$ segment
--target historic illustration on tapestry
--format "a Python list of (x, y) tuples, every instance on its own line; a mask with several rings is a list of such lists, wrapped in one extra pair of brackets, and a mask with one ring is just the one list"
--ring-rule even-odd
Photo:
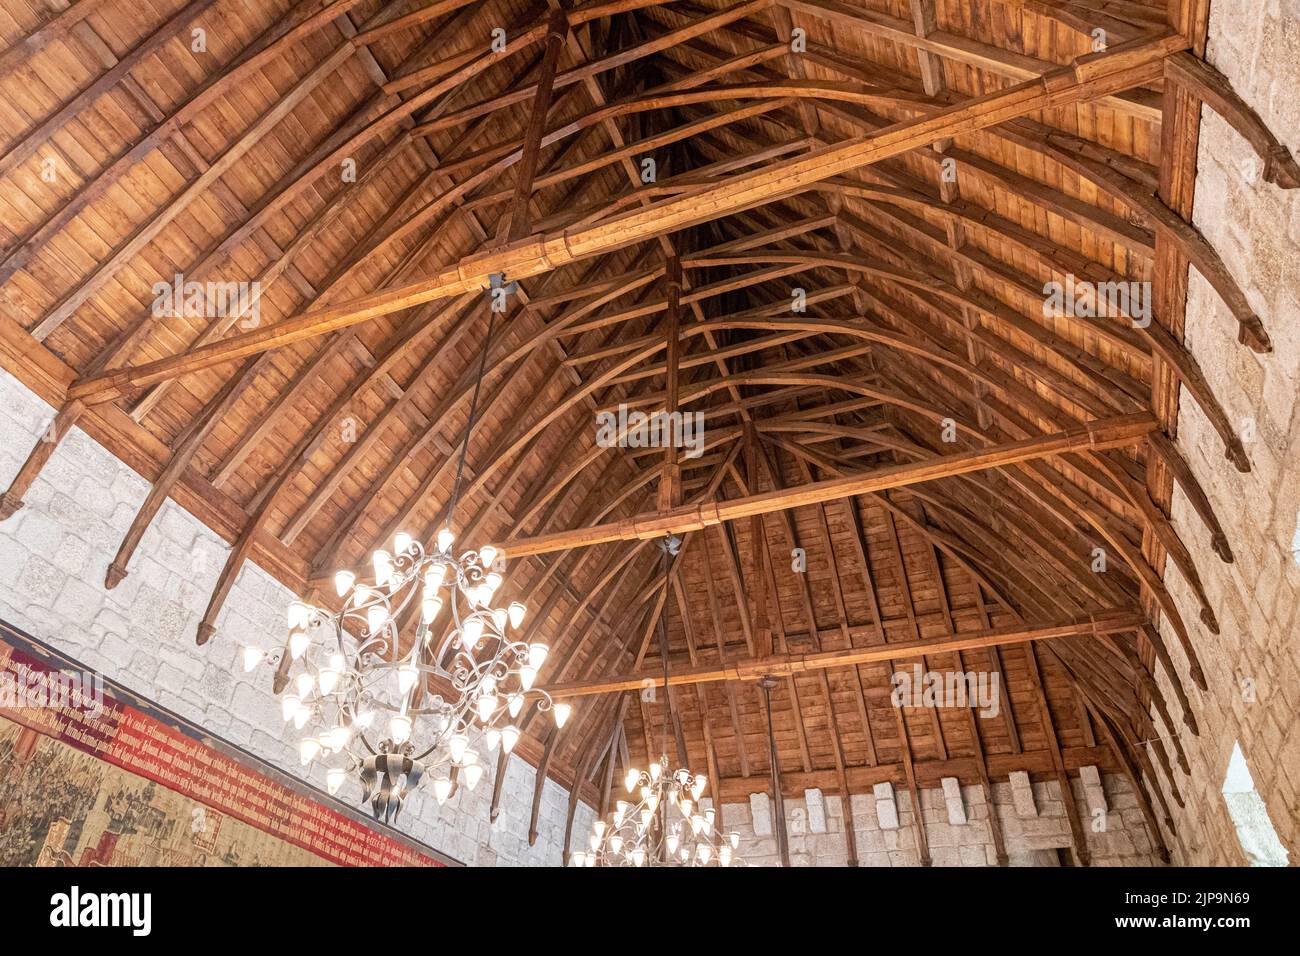
[(0, 717), (0, 866), (155, 866), (328, 865), (328, 861), (142, 777), (120, 769), (33, 730)]
[(206, 737), (180, 719), (105, 683), (96, 675), (76, 671), (76, 665), (0, 622), (0, 866), (441, 866), (447, 861), (422, 845), (368, 825), (249, 756)]

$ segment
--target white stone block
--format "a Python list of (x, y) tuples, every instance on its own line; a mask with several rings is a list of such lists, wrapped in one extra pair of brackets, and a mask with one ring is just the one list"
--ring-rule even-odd
[(965, 825), (968, 821), (963, 801), (961, 785), (956, 777), (946, 777), (941, 779), (944, 801), (947, 810), (948, 822), (953, 825)]
[(764, 792), (750, 794), (750, 805), (752, 824), (754, 832), (757, 836), (771, 836), (773, 832), (772, 820), (769, 796)]
[(1091, 816), (1095, 817), (1099, 814), (1104, 815), (1109, 809), (1099, 770), (1096, 766), (1089, 765), (1080, 768), (1080, 775), (1083, 785), (1086, 805)]
[(827, 832), (826, 806), (823, 794), (820, 789), (809, 789), (804, 792), (804, 797), (807, 808), (808, 818), (808, 828), (811, 833), (823, 833)]
[(1034, 818), (1038, 816), (1038, 812), (1034, 797), (1033, 787), (1027, 772), (1017, 771), (1010, 774), (1013, 803), (1018, 816), (1022, 818)]
[(877, 818), (880, 828), (884, 830), (897, 830), (899, 826), (899, 816), (892, 783), (887, 782), (874, 785), (873, 792), (875, 797)]

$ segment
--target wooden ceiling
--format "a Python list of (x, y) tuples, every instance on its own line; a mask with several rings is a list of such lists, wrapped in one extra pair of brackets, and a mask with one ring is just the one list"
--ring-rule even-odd
[[(506, 542), (509, 596), (530, 602), (532, 635), (553, 647), (542, 681), (577, 694), (574, 721), (557, 736), (531, 717), (520, 752), (600, 805), (613, 763), (659, 753), (663, 705), (619, 689), (662, 669), (654, 628), (665, 619), (675, 686), (677, 744), (729, 800), (770, 786), (767, 721), (755, 677), (774, 672), (773, 726), (784, 787), (858, 792), (884, 779), (915, 789), (951, 775), (978, 785), (1020, 769), (1053, 780), (1092, 763), (1135, 780), (1156, 841), (1177, 793), (1178, 724), (1192, 721), (1171, 653), (1201, 682), (1194, 634), (1215, 625), (1195, 568), (1232, 552), (1170, 437), (1181, 384), (1222, 435), (1235, 466), (1249, 468), (1241, 443), (1180, 340), (1187, 262), (1206, 274), (1242, 324), (1241, 348), (1268, 349), (1268, 336), (1215, 252), (1189, 224), (1199, 100), (1209, 100), (1257, 145), (1275, 182), (1299, 182), (1293, 162), (1203, 61), (1205, 3), (1150, 0), (608, 0), (391, 0), (0, 0), (2, 349), (5, 366), (61, 409), (50, 441), (40, 443), (3, 501), (10, 515), (64, 432), (78, 423), (156, 483), (107, 575), (116, 585), (158, 505), (171, 495), (235, 544), (197, 637), (221, 641), (216, 618), (242, 561), (253, 559), (311, 600), (330, 601), (327, 579), (402, 529), (429, 537), (443, 523), (490, 314), (484, 290), (495, 273), (520, 283), (493, 328), (456, 523), (462, 543)], [(706, 451), (665, 467), (663, 450), (598, 447), (594, 413), (619, 406), (659, 409), (677, 393), (681, 408), (706, 413)], [(890, 673), (911, 666), (999, 673), (1005, 695), (998, 715), (890, 705)], [(1150, 282), (1156, 316), (1044, 316), (1044, 284)], [(156, 316), (154, 285), (184, 281), (260, 283), (258, 317)], [(1182, 543), (1166, 519), (1175, 478), (1197, 506), (1207, 533)], [(1163, 581), (1166, 555), (1202, 604), (1201, 621), (1183, 621)], [(655, 540), (668, 528), (684, 537), (665, 589)], [(1166, 702), (1151, 676), (1163, 667), (1178, 697)]]

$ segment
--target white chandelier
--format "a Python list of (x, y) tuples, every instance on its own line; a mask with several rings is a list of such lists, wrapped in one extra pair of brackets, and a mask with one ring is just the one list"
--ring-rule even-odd
[[(454, 557), (452, 531), (443, 529), (432, 554), (406, 534), (396, 536), (393, 552), (373, 552), (374, 583), (359, 583), (351, 570), (338, 571), (333, 582), (344, 607), (337, 613), (297, 601), (288, 610), (290, 667), (301, 667), (282, 703), (282, 717), (304, 733), (299, 748), (302, 765), (325, 762), (327, 789), (335, 794), (349, 776), (358, 776), (377, 819), (395, 818), (406, 795), (431, 775), (434, 795), (441, 805), (451, 793), (453, 770), (471, 791), (485, 772), (482, 758), (499, 748), (509, 754), (520, 736), (517, 719), (530, 699), (562, 728), (572, 711), (569, 704), (554, 705), (548, 693), (532, 686), (549, 650), (546, 644), (524, 642), (510, 635), (521, 626), (527, 609), (517, 601), (504, 608), (491, 606), (503, 576), (492, 567), (497, 553), (489, 546)], [(420, 606), (413, 639), (403, 649), (399, 629), (416, 599)], [(435, 630), (445, 605), (450, 608), (449, 629), (435, 646)], [(264, 657), (260, 649), (245, 649), (245, 669), (252, 670)]]
[(733, 833), (723, 836), (715, 828), (715, 810), (711, 807), (700, 810), (699, 803), (707, 782), (705, 777), (682, 767), (669, 776), (667, 756), (663, 756), (645, 771), (629, 769), (625, 782), (628, 792), (636, 795), (635, 802), (618, 801), (610, 819), (596, 821), (589, 838), (589, 851), (575, 852), (570, 863), (578, 867), (613, 866), (721, 866), (744, 865), (733, 854), (739, 843), (739, 834)]
[[(335, 794), (348, 778), (356, 775), (377, 819), (395, 819), (408, 793), (432, 776), (435, 799), (445, 803), (459, 778), (472, 791), (485, 773), (483, 758), (501, 748), (503, 756), (513, 749), (521, 733), (518, 720), (526, 702), (535, 701), (538, 711), (551, 711), (558, 727), (565, 726), (572, 705), (553, 703), (550, 695), (532, 685), (550, 649), (510, 636), (521, 627), (527, 609), (519, 601), (500, 608), (492, 603), (502, 584), (496, 549), (488, 546), (454, 555), (454, 519), (497, 309), (494, 303), (487, 327), (446, 520), (431, 553), (407, 533), (397, 533), (392, 551), (373, 551), (373, 583), (359, 583), (354, 571), (340, 570), (333, 580), (343, 608), (336, 613), (298, 601), (288, 607), (288, 661), (277, 655), (269, 660), (285, 668), (301, 665), (291, 693), (282, 697), (282, 716), (305, 734), (299, 746), (302, 765), (325, 762), (327, 790)], [(435, 627), (446, 605), (451, 617), (446, 635), (435, 641)], [(265, 656), (261, 649), (247, 648), (244, 668), (251, 671)], [(403, 648), (399, 632), (417, 612), (413, 639)]]
[[(666, 748), (673, 699), (669, 693), (669, 661), (665, 617), (661, 614), (658, 625), (660, 653), (664, 669), (664, 754), (645, 771), (629, 768), (624, 784), (633, 801), (618, 801), (609, 820), (596, 820), (589, 837), (589, 850), (572, 853), (571, 865), (582, 867), (613, 866), (653, 867), (658, 866), (729, 866), (744, 865), (734, 854), (740, 842), (738, 833), (720, 834), (715, 825), (715, 808), (700, 808), (700, 801), (707, 784), (707, 778), (683, 767), (670, 774)], [(669, 556), (677, 554), (681, 540), (669, 534), (661, 544), (665, 588), (669, 583)]]

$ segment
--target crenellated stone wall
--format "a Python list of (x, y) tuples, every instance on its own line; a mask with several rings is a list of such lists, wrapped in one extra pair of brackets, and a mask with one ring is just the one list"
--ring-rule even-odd
[[(1024, 780), (1029, 796), (1015, 793), (1011, 783), (994, 783), (992, 808), (978, 785), (920, 790), (921, 813), (933, 866), (994, 866), (998, 864), (989, 822), (990, 812), (996, 812), (1002, 825), (1009, 866), (1061, 866), (1059, 851), (1071, 847), (1071, 834), (1057, 782), (1031, 783)], [(1133, 791), (1124, 777), (1107, 774), (1100, 777), (1106, 808), (1095, 816), (1089, 808), (1097, 806), (1079, 779), (1072, 780), (1093, 866), (1159, 866)], [(852, 812), (859, 866), (919, 866), (914, 832), (915, 818), (909, 791), (883, 783), (877, 793), (852, 795)], [(783, 801), (792, 866), (846, 866), (847, 847), (842, 800), (838, 797), (810, 790), (807, 796)], [(742, 835), (738, 855), (750, 865), (775, 866), (780, 864), (770, 798), (760, 793), (748, 804), (723, 804), (724, 830)]]

